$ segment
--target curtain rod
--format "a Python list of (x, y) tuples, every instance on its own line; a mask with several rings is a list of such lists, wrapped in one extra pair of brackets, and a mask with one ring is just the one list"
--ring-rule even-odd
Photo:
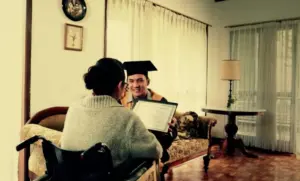
[(300, 20), (300, 17), (297, 17), (293, 18), (280, 19), (265, 21), (257, 22), (249, 23), (241, 24), (233, 25), (225, 26), (225, 28), (231, 28), (244, 26), (253, 25), (264, 24), (266, 23), (277, 22), (281, 23), (283, 21), (289, 21), (296, 20)]
[(176, 11), (161, 5), (153, 2), (149, 0), (146, 0), (149, 2), (153, 4), (153, 6), (157, 6), (163, 8), (172, 12), (178, 15), (180, 15), (193, 20), (206, 25), (210, 27), (211, 27), (213, 26), (209, 24), (204, 22), (191, 17), (178, 12), (179, 11)]

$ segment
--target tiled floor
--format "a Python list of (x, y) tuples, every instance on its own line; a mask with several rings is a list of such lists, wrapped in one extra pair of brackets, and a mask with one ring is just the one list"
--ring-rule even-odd
[(233, 157), (227, 157), (221, 156), (218, 158), (211, 160), (209, 168), (208, 175), (205, 175), (203, 171), (203, 161), (202, 157), (199, 157), (174, 167), (170, 169), (168, 175), (166, 175), (166, 181), (198, 181), (202, 180), (211, 181), (300, 181), (300, 160), (296, 160), (295, 156), (288, 155), (256, 153), (259, 155), (259, 159), (247, 158), (240, 155)]

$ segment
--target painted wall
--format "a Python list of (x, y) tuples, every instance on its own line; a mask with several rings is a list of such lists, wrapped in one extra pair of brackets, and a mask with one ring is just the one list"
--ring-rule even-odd
[(278, 19), (297, 17), (300, 16), (299, 6), (300, 7), (300, 0), (250, 0), (252, 1), (246, 0), (229, 0), (224, 2), (218, 3), (215, 4), (215, 7), (220, 10), (222, 14), (219, 18), (223, 25), (227, 25), (245, 23), (264, 21)]
[(16, 1), (5, 1), (1, 2), (1, 6), (10, 8), (3, 8), (0, 12), (0, 17), (10, 17), (8, 18), (2, 18), (1, 22), (0, 39), (0, 80), (1, 84), (0, 95), (1, 124), (0, 131), (0, 142), (1, 146), (0, 157), (0, 181), (18, 181), (17, 167), (18, 159), (18, 154), (15, 149), (15, 147), (19, 141), (19, 130), (21, 125), (22, 115), (22, 92), (23, 84), (22, 79), (24, 56), (25, 23), (25, 0), (18, 0)]
[[(32, 55), (31, 94), (31, 115), (42, 109), (54, 106), (68, 106), (71, 102), (87, 93), (84, 86), (82, 76), (87, 70), (89, 66), (95, 63), (98, 59), (103, 57), (104, 27), (104, 0), (98, 0), (86, 1), (87, 5), (87, 15), (82, 21), (74, 22), (68, 19), (64, 14), (61, 8), (61, 0), (54, 0), (50, 1), (46, 0), (33, 0)], [(83, 51), (79, 52), (75, 51), (64, 50), (64, 24), (67, 23), (83, 26), (84, 30)]]

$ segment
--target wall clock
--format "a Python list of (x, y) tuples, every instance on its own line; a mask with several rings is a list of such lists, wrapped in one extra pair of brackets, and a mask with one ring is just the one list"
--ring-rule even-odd
[(85, 0), (62, 0), (62, 8), (64, 13), (69, 19), (74, 21), (78, 21), (82, 20), (85, 16), (87, 11), (87, 9), (86, 5)]
[(64, 47), (67, 51), (68, 50), (82, 51), (83, 43), (83, 28), (82, 26), (67, 24), (65, 24), (65, 32), (64, 43)]

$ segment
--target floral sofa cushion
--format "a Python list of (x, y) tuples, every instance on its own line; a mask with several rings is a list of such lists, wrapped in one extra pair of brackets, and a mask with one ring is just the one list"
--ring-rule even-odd
[(207, 151), (209, 142), (208, 139), (194, 138), (196, 139), (180, 139), (173, 142), (171, 146), (168, 150), (169, 156), (170, 154), (170, 159), (168, 162), (168, 163), (172, 163), (173, 162), (190, 156), (195, 155), (204, 151)]
[(190, 111), (183, 114), (177, 115), (177, 120), (178, 136), (171, 146), (168, 150), (170, 157), (169, 163), (192, 156), (193, 156), (202, 152), (207, 152), (209, 148), (209, 144), (211, 137), (211, 131), (212, 127), (216, 124), (217, 120), (213, 118), (205, 116), (199, 116), (194, 112)]

